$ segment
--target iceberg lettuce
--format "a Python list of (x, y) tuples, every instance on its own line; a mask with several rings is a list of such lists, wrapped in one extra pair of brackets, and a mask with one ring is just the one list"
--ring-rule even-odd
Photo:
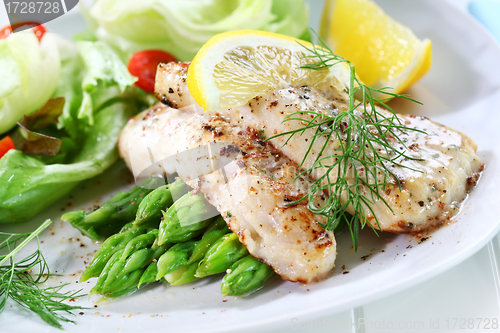
[(191, 60), (204, 43), (214, 35), (230, 30), (247, 29), (264, 30), (299, 37), (307, 36), (309, 9), (303, 0), (211, 0), (189, 1), (155, 0), (98, 0), (90, 10), (90, 15), (99, 27), (95, 32), (98, 38), (106, 42), (121, 52), (121, 56), (126, 60), (136, 51), (147, 49), (161, 49), (170, 53), (182, 61), (187, 61)]
[[(126, 67), (116, 54), (107, 46), (101, 42), (78, 42), (54, 47), (54, 67), (57, 72), (45, 74), (54, 74), (45, 81), (38, 81), (50, 83), (50, 87), (46, 87), (41, 84), (27, 85), (28, 89), (41, 89), (46, 93), (32, 92), (39, 102), (22, 101), (24, 90), (20, 55), (7, 50), (13, 54), (2, 54), (0, 66), (7, 65), (8, 76), (1, 71), (0, 78), (0, 92), (6, 96), (2, 110), (8, 115), (15, 110), (11, 106), (32, 103), (35, 110), (46, 103), (51, 96), (64, 97), (65, 104), (57, 125), (63, 139), (71, 141), (76, 149), (72, 154), (72, 158), (64, 163), (46, 164), (43, 159), (23, 153), (18, 150), (11, 150), (0, 159), (0, 223), (19, 222), (28, 220), (69, 192), (81, 181), (95, 176), (101, 173), (119, 158), (116, 146), (119, 133), (130, 116), (139, 109), (134, 95), (128, 99), (121, 93), (135, 82), (136, 78), (129, 74)], [(14, 123), (24, 116), (20, 111), (19, 118), (15, 115), (10, 117)], [(30, 47), (37, 52), (37, 46), (32, 43)], [(18, 95), (12, 95), (19, 89)], [(0, 47), (6, 47), (4, 42)]]
[(14, 127), (17, 121), (21, 120), (24, 114), (31, 114), (44, 105), (56, 90), (61, 69), (61, 64), (58, 43), (58, 37), (53, 34), (47, 33), (40, 43), (32, 30), (27, 30), (20, 33), (11, 34), (8, 38), (0, 41), (0, 134), (4, 133)]

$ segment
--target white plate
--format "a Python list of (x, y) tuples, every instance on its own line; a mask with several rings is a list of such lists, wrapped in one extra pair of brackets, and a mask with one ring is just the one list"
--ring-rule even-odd
[[(234, 331), (244, 332), (268, 330), (289, 324), (293, 317), (311, 318), (334, 313), (375, 300), (417, 284), (465, 260), (488, 242), (500, 229), (500, 219), (495, 208), (500, 204), (500, 131), (498, 127), (500, 120), (500, 65), (500, 49), (490, 36), (471, 18), (446, 2), (433, 0), (417, 1), (379, 0), (379, 4), (393, 17), (411, 27), (420, 38), (427, 37), (433, 41), (433, 67), (429, 74), (408, 92), (425, 105), (420, 106), (397, 100), (393, 105), (397, 112), (424, 115), (466, 133), (478, 143), (478, 155), (487, 165), (478, 187), (471, 194), (457, 219), (450, 225), (436, 231), (424, 243), (412, 236), (385, 234), (378, 238), (368, 230), (362, 232), (359, 251), (355, 253), (351, 250), (349, 234), (339, 236), (337, 267), (330, 278), (320, 283), (305, 286), (276, 280), (262, 292), (247, 299), (223, 298), (220, 294), (220, 277), (207, 278), (193, 284), (175, 287), (151, 286), (131, 296), (95, 305), (95, 299), (80, 299), (75, 304), (91, 307), (75, 317), (77, 326), (65, 325), (73, 332), (119, 331), (124, 332), (151, 331), (213, 332)], [(55, 222), (54, 227), (42, 235), (42, 248), (53, 271), (64, 275), (50, 280), (51, 285), (70, 281), (70, 289), (82, 287), (87, 293), (95, 281), (77, 285), (77, 279), (97, 246), (60, 221), (61, 210), (88, 209), (108, 198), (126, 183), (131, 186), (130, 177), (123, 164), (119, 163), (104, 175), (81, 185), (71, 194), (40, 215), (36, 221), (21, 226), (28, 229), (50, 216)], [(37, 316), (10, 306), (1, 316), (0, 330), (7, 332), (60, 332), (43, 323)], [(52, 25), (73, 27), (78, 18), (64, 16)], [(11, 232), (20, 226), (1, 226)]]

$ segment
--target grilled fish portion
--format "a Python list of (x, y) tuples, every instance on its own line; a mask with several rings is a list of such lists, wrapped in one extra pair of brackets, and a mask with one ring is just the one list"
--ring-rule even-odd
[[(289, 204), (304, 196), (310, 180), (304, 178), (293, 181), (298, 169), (296, 164), (277, 150), (269, 143), (264, 142), (255, 130), (242, 126), (236, 126), (215, 115), (200, 114), (189, 108), (179, 110), (159, 104), (131, 119), (123, 131), (119, 141), (119, 151), (129, 167), (136, 175), (150, 166), (151, 156), (154, 161), (160, 161), (179, 152), (199, 147), (208, 143), (219, 142), (227, 142), (231, 145), (211, 154), (223, 155), (238, 152), (237, 157), (223, 168), (211, 172), (199, 178), (183, 178), (186, 183), (204, 194), (207, 200), (216, 207), (231, 229), (254, 257), (261, 259), (273, 268), (284, 279), (306, 283), (321, 279), (333, 269), (336, 252), (336, 245), (333, 232), (324, 230), (319, 224), (326, 222), (324, 217), (313, 214), (308, 210), (306, 201), (290, 206)], [(170, 166), (163, 166), (167, 173), (178, 171)]]
[[(475, 153), (477, 148), (474, 142), (464, 134), (420, 116), (398, 115), (399, 121), (412, 130), (398, 133), (399, 140), (388, 135), (390, 145), (405, 155), (395, 160), (396, 163), (385, 163), (386, 168), (400, 181), (401, 189), (396, 178), (378, 194), (385, 200), (378, 199), (371, 206), (372, 211), (365, 206), (365, 212), (373, 227), (379, 227), (373, 220), (376, 215), (381, 230), (400, 233), (417, 232), (429, 230), (449, 221), (459, 210), (460, 204), (466, 198), (468, 191), (477, 183), (484, 165)], [(311, 145), (311, 139), (315, 133), (315, 128), (308, 129), (301, 135), (275, 137), (276, 134), (300, 130), (307, 124), (301, 121), (283, 121), (286, 117), (291, 115), (309, 122), (314, 117), (301, 111), (312, 111), (327, 115), (334, 115), (349, 108), (344, 95), (331, 89), (322, 91), (306, 87), (291, 87), (272, 92), (265, 96), (257, 96), (246, 105), (216, 112), (234, 126), (244, 125), (262, 133), (267, 137), (273, 137), (271, 143), (293, 162), (300, 165)], [(173, 88), (185, 93), (174, 101), (178, 107), (194, 104), (193, 97), (184, 95), (188, 90), (186, 86), (186, 64), (171, 63), (166, 65), (158, 72), (156, 90), (167, 92)], [(310, 150), (303, 167), (307, 169), (312, 167), (323, 147), (327, 145), (321, 156), (334, 156), (340, 154), (340, 141), (325, 135), (317, 137)], [(326, 170), (318, 169), (310, 176), (314, 179), (319, 179)], [(377, 112), (386, 117), (393, 116), (387, 110), (377, 107)], [(174, 95), (168, 93), (162, 96), (165, 103), (170, 103)], [(365, 195), (370, 197), (370, 190), (365, 186), (361, 186)], [(384, 146), (375, 146), (382, 156), (384, 154)], [(362, 175), (363, 165), (353, 165)], [(193, 109), (200, 113), (200, 106), (192, 105)], [(357, 110), (357, 115), (362, 116), (363, 110)], [(336, 171), (329, 173), (332, 177), (336, 176)], [(348, 182), (353, 183), (352, 174)], [(350, 206), (348, 212), (355, 213)]]
[(155, 93), (157, 98), (164, 104), (171, 107), (178, 108), (189, 105), (193, 105), (196, 103), (190, 94), (186, 84), (187, 74), (189, 63), (181, 63), (173, 62), (166, 64), (160, 63), (157, 70), (160, 74), (156, 76), (155, 85)]

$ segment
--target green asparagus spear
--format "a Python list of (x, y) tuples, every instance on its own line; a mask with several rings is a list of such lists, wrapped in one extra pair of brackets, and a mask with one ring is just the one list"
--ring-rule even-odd
[(159, 280), (166, 275), (176, 270), (181, 266), (186, 265), (197, 243), (196, 241), (186, 241), (188, 242), (178, 243), (173, 246), (165, 253), (160, 257), (157, 264), (158, 268), (158, 272), (155, 280)]
[(123, 227), (120, 232), (106, 239), (101, 246), (88, 266), (80, 277), (80, 282), (86, 281), (90, 278), (99, 276), (109, 260), (116, 252), (125, 248), (129, 241), (142, 234), (146, 233), (147, 229), (142, 227), (134, 227), (132, 222)]
[(182, 265), (176, 270), (166, 275), (165, 280), (173, 286), (193, 282), (199, 279), (195, 274), (198, 267), (199, 263), (211, 246), (220, 238), (224, 235), (230, 232), (229, 228), (223, 218), (220, 215), (205, 231), (200, 241), (196, 245), (191, 256), (186, 265)]
[(94, 291), (109, 297), (117, 297), (131, 292), (137, 289), (140, 280), (149, 265), (169, 249), (172, 244), (166, 243), (161, 246), (157, 246), (156, 240), (158, 233), (158, 229), (153, 229), (147, 233), (139, 236), (130, 241), (124, 249), (120, 253), (119, 259), (114, 261), (111, 265), (107, 266), (100, 275)]
[[(147, 265), (152, 259), (151, 251), (148, 249), (142, 249), (135, 252), (123, 263), (121, 258), (110, 270), (109, 276), (103, 284), (99, 294), (109, 297), (116, 297), (127, 294), (137, 289), (138, 282), (146, 269), (143, 265)], [(118, 274), (113, 277), (112, 273)]]
[(144, 285), (155, 282), (158, 274), (158, 268), (157, 261), (153, 259), (153, 262), (149, 264), (139, 280), (137, 287), (138, 288), (139, 288), (143, 285)]
[(222, 280), (221, 289), (223, 296), (246, 296), (260, 289), (273, 277), (277, 275), (272, 268), (251, 255), (247, 255), (233, 264)]
[(122, 256), (124, 249), (120, 249), (112, 255), (110, 259), (108, 260), (101, 273), (97, 281), (95, 286), (91, 289), (90, 294), (100, 293), (103, 285), (107, 279), (109, 275), (110, 270), (116, 262), (118, 262)]
[(146, 195), (153, 190), (148, 188), (150, 184), (158, 180), (148, 179), (139, 186), (137, 186), (128, 192), (120, 192), (97, 209), (89, 213), (82, 211), (75, 211), (64, 214), (61, 218), (63, 221), (70, 222), (73, 227), (79, 229), (82, 234), (96, 240), (100, 240), (118, 232), (124, 225), (134, 219), (139, 205)]
[(152, 247), (153, 252), (152, 256), (152, 260), (146, 268), (140, 278), (137, 284), (137, 288), (139, 288), (143, 285), (151, 283), (156, 281), (156, 277), (158, 272), (158, 268), (157, 263), (159, 258), (170, 248), (172, 244), (170, 243), (163, 244), (162, 246), (158, 246), (156, 239)]
[(248, 255), (248, 252), (246, 248), (239, 240), (237, 234), (231, 233), (223, 236), (212, 245), (199, 264), (198, 268), (195, 275), (196, 277), (201, 278), (207, 276), (224, 272), (231, 267), (231, 265), (244, 256)]
[(204, 198), (202, 194), (194, 194), (190, 192), (178, 199), (167, 211), (163, 213), (164, 220), (160, 224), (158, 241), (160, 245), (166, 242), (183, 242), (191, 239), (202, 233), (205, 228), (210, 224), (213, 219), (206, 216), (213, 216), (210, 213), (213, 208)]
[(173, 203), (174, 196), (180, 196), (180, 194), (185, 193), (186, 187), (185, 183), (180, 180), (178, 180), (171, 184), (162, 186), (154, 190), (145, 197), (139, 205), (135, 220), (134, 225), (139, 226), (149, 225), (152, 223), (156, 224), (155, 227), (158, 227), (158, 225), (162, 216), (162, 211), (170, 207)]
[[(197, 246), (198, 242), (189, 241), (184, 243), (180, 243), (173, 246), (167, 253), (163, 254), (157, 262), (152, 262), (147, 268), (140, 280), (138, 286), (139, 287), (143, 284), (151, 283), (165, 277), (167, 282), (172, 283), (182, 278), (182, 283), (186, 283), (198, 280), (194, 276), (198, 263), (199, 262), (189, 265), (187, 260), (193, 251)], [(184, 274), (187, 268), (193, 266), (189, 271)], [(161, 265), (161, 273), (157, 268)], [(172, 280), (173, 276), (178, 277)]]
[(211, 246), (219, 239), (224, 235), (230, 232), (229, 228), (223, 218), (220, 215), (205, 231), (201, 239), (198, 243), (193, 251), (193, 253), (188, 262), (188, 264), (192, 264), (200, 261)]
[[(166, 281), (172, 285), (178, 285), (193, 282), (199, 279), (195, 275), (199, 262), (203, 257), (213, 243), (222, 236), (230, 231), (229, 230), (224, 220), (219, 216), (205, 231), (201, 240), (197, 242), (193, 242), (179, 243), (173, 247), (159, 260), (158, 265), (162, 267), (162, 271), (157, 275), (157, 279), (164, 277)], [(151, 275), (155, 268), (151, 268)], [(145, 276), (145, 279), (150, 278), (150, 276)]]
[(157, 227), (160, 221), (161, 210), (169, 207), (172, 203), (172, 193), (178, 193), (184, 190), (186, 184), (179, 180), (170, 185), (163, 186), (150, 192), (141, 202), (134, 222), (129, 223), (123, 227), (120, 233), (112, 235), (103, 243), (90, 264), (79, 279), (83, 282), (90, 278), (99, 276), (107, 261), (114, 253), (120, 249), (125, 247), (128, 242), (140, 234), (146, 233), (146, 226)]
[(176, 270), (170, 273), (165, 276), (165, 280), (173, 286), (193, 282), (199, 279), (199, 278), (195, 276), (196, 271), (198, 266), (198, 262), (188, 265), (182, 265)]
[[(124, 281), (116, 281), (118, 276), (123, 270), (127, 262), (128, 257), (133, 253), (152, 245), (157, 234), (157, 230), (153, 230), (145, 234), (139, 235), (129, 241), (123, 249), (114, 254), (109, 263), (105, 267), (101, 273), (95, 286), (91, 291), (105, 295), (104, 294), (109, 290), (109, 285), (115, 282), (119, 283)], [(142, 251), (139, 255), (145, 255)]]

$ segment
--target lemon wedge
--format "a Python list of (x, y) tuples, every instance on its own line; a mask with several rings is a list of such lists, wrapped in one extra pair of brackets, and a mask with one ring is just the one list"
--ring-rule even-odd
[(401, 93), (421, 78), (430, 69), (432, 61), (432, 51), (431, 41), (427, 39), (421, 40), (407, 27), (395, 21), (371, 0), (327, 0), (323, 11), (323, 15), (320, 26), (320, 35), (334, 53), (344, 57), (356, 66), (356, 74), (366, 85), (377, 89), (387, 87), (392, 87), (388, 91), (395, 93)]
[(240, 30), (220, 34), (213, 37), (197, 53), (188, 70), (187, 82), (190, 93), (201, 107), (206, 111), (214, 111), (244, 105), (254, 97), (264, 95), (273, 90), (305, 85), (320, 88), (334, 88), (342, 94), (349, 88), (350, 74), (348, 67), (345, 63), (340, 63), (325, 70), (316, 70), (300, 68), (305, 65), (317, 62), (318, 58), (307, 58), (315, 55), (306, 49), (313, 47), (310, 43), (287, 36), (269, 32), (249, 30)]

